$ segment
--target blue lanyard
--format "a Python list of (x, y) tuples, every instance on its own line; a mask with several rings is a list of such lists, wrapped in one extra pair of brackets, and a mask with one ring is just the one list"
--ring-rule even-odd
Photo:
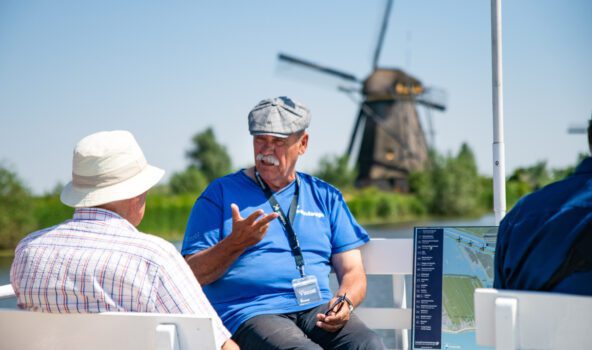
[(295, 191), (289, 210), (289, 217), (287, 217), (281, 208), (269, 186), (265, 183), (256, 170), (255, 171), (255, 175), (258, 183), (265, 194), (273, 209), (279, 216), (280, 221), (286, 232), (295, 261), (297, 267), (302, 277), (304, 277), (304, 258), (295, 232), (292, 226), (296, 212), (299, 194), (300, 181), (298, 176), (296, 173), (296, 186)]

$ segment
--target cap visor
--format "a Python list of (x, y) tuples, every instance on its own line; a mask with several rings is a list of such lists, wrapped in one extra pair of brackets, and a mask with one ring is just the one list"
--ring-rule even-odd
[(253, 132), (250, 134), (254, 136), (261, 135), (268, 135), (280, 138), (287, 138), (291, 135), (287, 134), (283, 134), (270, 132)]

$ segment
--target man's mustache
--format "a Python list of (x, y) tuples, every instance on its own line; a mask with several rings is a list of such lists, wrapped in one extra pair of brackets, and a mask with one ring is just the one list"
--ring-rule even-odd
[(269, 164), (273, 164), (275, 166), (279, 166), (279, 161), (275, 156), (271, 155), (256, 154), (256, 160), (265, 162)]

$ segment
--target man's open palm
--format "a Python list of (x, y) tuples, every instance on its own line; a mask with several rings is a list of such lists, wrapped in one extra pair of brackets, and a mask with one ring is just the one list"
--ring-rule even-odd
[(263, 210), (259, 209), (250, 214), (247, 218), (243, 218), (240, 214), (240, 210), (235, 203), (231, 204), (232, 216), (232, 236), (238, 244), (246, 248), (254, 245), (261, 241), (269, 227), (269, 223), (278, 217), (277, 213), (264, 214)]

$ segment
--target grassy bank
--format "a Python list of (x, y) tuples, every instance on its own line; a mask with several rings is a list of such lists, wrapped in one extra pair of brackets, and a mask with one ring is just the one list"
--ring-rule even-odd
[[(426, 206), (416, 195), (387, 192), (383, 192), (373, 188), (361, 190), (345, 191), (344, 197), (352, 213), (361, 224), (390, 223), (396, 223), (421, 219), (425, 219), (435, 216), (429, 213)], [(188, 217), (196, 198), (194, 195), (149, 194), (145, 216), (139, 228), (140, 231), (153, 233), (166, 239), (177, 240), (183, 237)], [(35, 229), (52, 226), (72, 216), (73, 209), (62, 204), (56, 196), (34, 198), (34, 217), (37, 218)]]
[(0, 251), (0, 258), (13, 257), (14, 255), (14, 250), (10, 249), (3, 249), (1, 250)]

